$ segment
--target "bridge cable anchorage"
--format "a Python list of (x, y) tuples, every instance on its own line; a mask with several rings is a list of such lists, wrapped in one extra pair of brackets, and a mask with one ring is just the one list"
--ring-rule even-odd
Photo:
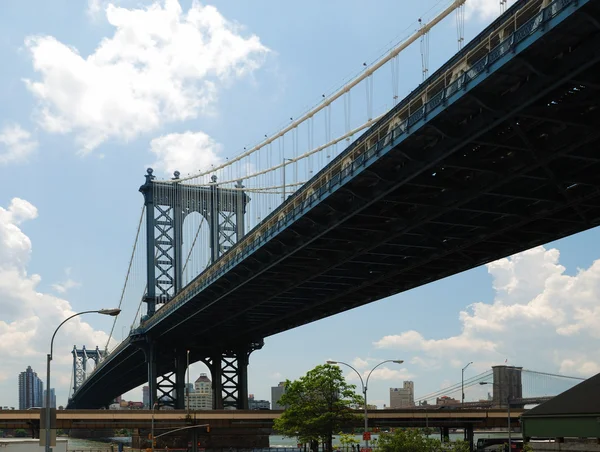
[[(125, 279), (121, 293), (118, 308), (121, 309), (125, 293), (130, 276), (133, 265), (135, 255), (138, 244), (141, 227), (144, 216), (145, 210), (145, 206), (143, 206), (141, 212), (138, 224), (133, 247), (127, 270)], [(108, 353), (108, 347), (114, 331), (118, 316), (115, 316), (113, 322), (109, 336), (105, 348), (104, 353), (105, 357)]]
[[(382, 57), (360, 73), (346, 84), (327, 96), (323, 95), (321, 102), (296, 119), (276, 133), (270, 136), (267, 136), (258, 144), (246, 149), (235, 157), (225, 162), (214, 166), (208, 170), (201, 171), (181, 178), (181, 182), (191, 179), (209, 176), (215, 172), (223, 169), (249, 156), (273, 142), (314, 116), (319, 112), (347, 93), (353, 88), (383, 66), (429, 31), (460, 6), (464, 4), (467, 0), (454, 0), (446, 8), (408, 37), (395, 45)], [(159, 182), (171, 182), (168, 180), (162, 180)]]

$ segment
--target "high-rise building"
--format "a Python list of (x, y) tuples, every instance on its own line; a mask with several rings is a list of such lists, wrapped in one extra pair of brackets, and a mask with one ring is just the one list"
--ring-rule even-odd
[(285, 408), (279, 404), (279, 401), (281, 397), (285, 391), (285, 382), (281, 382), (275, 387), (271, 387), (271, 405), (273, 410), (281, 410)]
[(149, 399), (150, 401), (149, 392), (149, 386), (143, 386), (142, 390), (143, 400), (143, 404), (144, 408), (149, 409)]
[(404, 381), (402, 388), (390, 388), (390, 409), (394, 409), (414, 406), (414, 383), (411, 381)]
[(26, 370), (20, 373), (18, 378), (19, 392), (19, 410), (25, 410), (34, 407), (42, 407), (43, 401), (43, 385), (42, 381), (32, 369), (29, 365)]
[[(189, 393), (185, 401), (186, 408), (193, 410), (209, 410), (213, 409), (213, 400), (212, 383), (206, 373), (201, 373), (199, 377), (194, 384), (194, 391)], [(188, 399), (189, 401), (189, 408), (188, 405)]]
[[(50, 392), (50, 407), (52, 408), (56, 408), (56, 400), (55, 389), (51, 387)], [(43, 396), (42, 407), (46, 407), (46, 394), (47, 390), (43, 390)]]

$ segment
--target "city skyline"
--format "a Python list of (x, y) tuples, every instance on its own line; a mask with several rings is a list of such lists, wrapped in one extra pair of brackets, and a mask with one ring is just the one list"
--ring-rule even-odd
[[(69, 7), (42, 2), (34, 19), (24, 2), (9, 0), (0, 20), (5, 36), (0, 49), (5, 69), (0, 75), (0, 243), (0, 296), (4, 302), (0, 329), (0, 405), (19, 406), (16, 368), (44, 369), (52, 332), (70, 313), (118, 305), (142, 202), (138, 188), (149, 165), (162, 177), (171, 177), (173, 164), (184, 173), (230, 158), (298, 115), (332, 87), (336, 87), (418, 26), (415, 22), (436, 7), (437, 1), (407, 2), (400, 15), (381, 12), (400, 10), (397, 2), (383, 0), (379, 8), (360, 0), (347, 9), (341, 1), (290, 3), (267, 1), (264, 13), (239, 0), (201, 5), (190, 1), (88, 1)], [(278, 335), (266, 338), (264, 347), (250, 355), (249, 385), (258, 400), (271, 400), (270, 388), (287, 378), (294, 380), (328, 359), (351, 362), (363, 375), (384, 359), (404, 359), (403, 366), (383, 366), (371, 375), (368, 401), (381, 407), (389, 402), (389, 389), (406, 380), (418, 382), (418, 397), (460, 380), (463, 365), (474, 360), (465, 378), (506, 362), (551, 372), (585, 377), (600, 372), (600, 353), (594, 345), (600, 330), (600, 313), (594, 304), (600, 293), (600, 255), (591, 244), (600, 241), (600, 231), (596, 228)], [(52, 378), (58, 405), (65, 405), (72, 388), (72, 344), (103, 350), (113, 329), (113, 346), (131, 331), (131, 317), (122, 316), (114, 326), (106, 316), (83, 316), (68, 322), (55, 339)], [(198, 50), (184, 45), (146, 48), (147, 42), (128, 41), (126, 36), (151, 36), (157, 23), (176, 24), (164, 41), (182, 43), (181, 29), (213, 46), (223, 58), (220, 62), (199, 58)], [(436, 68), (457, 50), (454, 19), (441, 23), (431, 35), (430, 71)], [(498, 14), (497, 0), (468, 2), (464, 36), (469, 40)], [(401, 97), (416, 87), (423, 79), (418, 43), (402, 57)], [(136, 66), (122, 73), (132, 54), (151, 55), (148, 74), (157, 81), (142, 99), (132, 95), (129, 87), (141, 85)], [(202, 61), (201, 67), (191, 68), (188, 80), (164, 61)], [(467, 400), (484, 398), (487, 388), (469, 388)], [(199, 362), (189, 368), (194, 376), (209, 370)], [(124, 397), (142, 401), (141, 386)], [(392, 98), (375, 103), (383, 111), (390, 106)], [(357, 376), (343, 370), (349, 382), (360, 385)], [(312, 24), (311, 38), (307, 40), (305, 24)], [(225, 43), (218, 39), (225, 32), (231, 39)], [(174, 90), (158, 90), (157, 86), (171, 86)]]

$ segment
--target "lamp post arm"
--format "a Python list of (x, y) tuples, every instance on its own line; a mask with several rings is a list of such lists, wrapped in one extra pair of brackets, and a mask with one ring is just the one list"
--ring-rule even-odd
[(365, 388), (367, 388), (369, 379), (374, 370), (376, 369), (383, 364), (390, 362), (392, 362), (395, 360), (386, 360), (376, 365), (369, 373), (366, 379), (365, 386)]
[(358, 376), (360, 380), (363, 394), (366, 390), (366, 385), (360, 373), (354, 367), (347, 363), (339, 361), (336, 361), (337, 363), (342, 364), (352, 369)]
[(69, 320), (77, 316), (89, 313), (96, 313), (99, 311), (95, 310), (91, 310), (89, 311), (85, 311), (77, 313), (72, 315), (67, 318), (61, 323), (59, 325), (54, 332), (52, 336), (50, 347), (50, 352), (49, 359), (52, 360), (53, 354), (53, 342), (56, 335), (61, 326)]

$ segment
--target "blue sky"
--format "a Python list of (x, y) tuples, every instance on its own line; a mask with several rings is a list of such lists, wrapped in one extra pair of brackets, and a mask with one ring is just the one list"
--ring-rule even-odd
[[(0, 405), (17, 406), (17, 374), (30, 364), (43, 378), (49, 337), (68, 312), (117, 305), (142, 203), (139, 189), (147, 166), (152, 165), (163, 175), (174, 165), (185, 174), (214, 157), (232, 157), (277, 130), (355, 74), (417, 28), (418, 17), (430, 18), (450, 1), (379, 1), (375, 9), (369, 1), (217, 1), (209, 3), (93, 0), (87, 2), (5, 0), (0, 17), (0, 283)], [(251, 356), (250, 391), (260, 398), (270, 398), (270, 386), (286, 378), (294, 379), (328, 358), (352, 362), (365, 371), (385, 358), (405, 359), (405, 366), (384, 367), (372, 376), (368, 398), (380, 406), (389, 402), (388, 387), (401, 386), (404, 378), (414, 379), (417, 396), (460, 380), (460, 369), (469, 361), (475, 362), (466, 373), (476, 374), (504, 361), (538, 370), (585, 376), (600, 372), (600, 353), (593, 344), (600, 332), (600, 312), (594, 303), (600, 293), (600, 265), (596, 248), (588, 245), (600, 239), (597, 229), (546, 246), (265, 340), (265, 347)], [(67, 402), (72, 345), (104, 345), (111, 322), (99, 316), (88, 316), (69, 323), (57, 337), (53, 366), (59, 404)], [(456, 52), (456, 27), (453, 15), (430, 33), (430, 71)], [(467, 0), (465, 35), (469, 40), (500, 11), (496, 0)], [(421, 59), (418, 42), (401, 55), (399, 93), (405, 95), (421, 81)], [(156, 47), (139, 45), (144, 35), (168, 33), (171, 45)], [(376, 88), (374, 108), (378, 114), (391, 104)], [(142, 57), (147, 65), (134, 72), (122, 62)], [(180, 146), (164, 147), (160, 137), (170, 137)], [(120, 339), (122, 327), (132, 320), (123, 319), (114, 333)], [(185, 21), (188, 34), (172, 32)], [(194, 364), (192, 378), (204, 369)], [(140, 390), (127, 397), (142, 399)], [(480, 398), (482, 390), (466, 397)], [(194, 140), (181, 139), (187, 131)]]

